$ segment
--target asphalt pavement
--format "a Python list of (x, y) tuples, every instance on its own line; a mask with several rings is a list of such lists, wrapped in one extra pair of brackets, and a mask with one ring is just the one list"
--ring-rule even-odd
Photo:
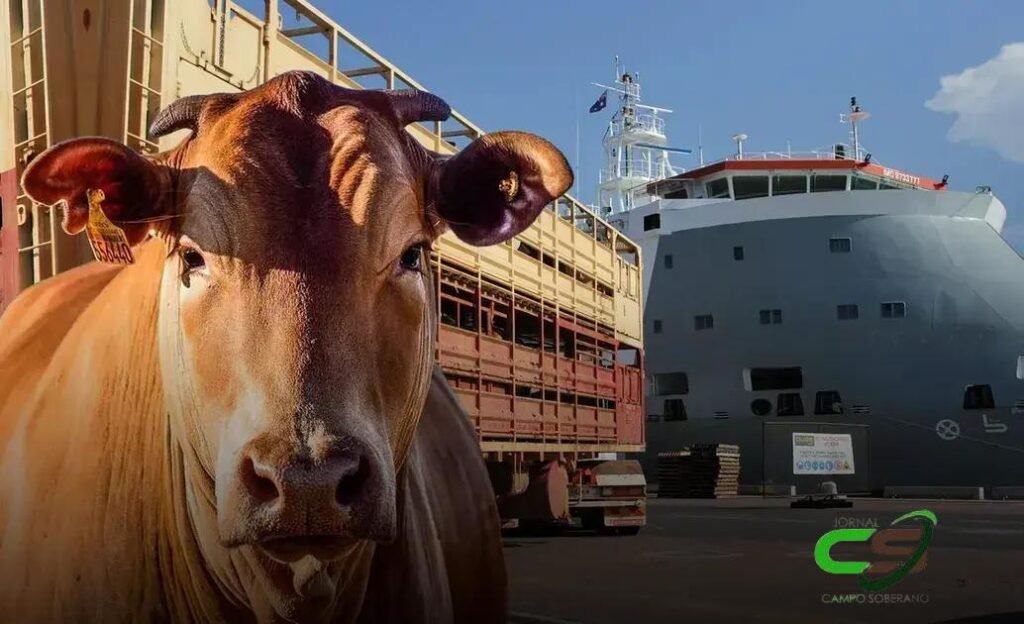
[[(648, 525), (638, 536), (605, 537), (579, 531), (547, 535), (510, 535), (504, 540), (514, 622), (609, 624), (709, 622), (776, 623), (814, 622), (831, 623), (1024, 623), (1024, 502), (854, 500), (853, 509), (789, 509), (789, 500), (741, 497), (729, 499), (650, 499)], [(886, 528), (903, 513), (929, 509), (937, 519), (923, 565), (883, 591), (867, 591), (859, 585), (857, 575), (828, 574), (816, 565), (813, 552), (819, 537), (835, 528)], [(916, 542), (901, 554), (872, 553), (872, 542), (839, 544), (831, 552), (835, 561), (891, 561), (897, 565), (908, 558)], [(916, 520), (899, 526), (916, 526)]]

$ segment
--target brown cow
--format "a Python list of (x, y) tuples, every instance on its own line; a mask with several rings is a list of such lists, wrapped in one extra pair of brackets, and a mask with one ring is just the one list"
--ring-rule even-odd
[(449, 107), (429, 93), (344, 90), (310, 73), (287, 73), (249, 92), (186, 98), (171, 105), (153, 124), (154, 135), (191, 127), (191, 135), (172, 151), (147, 159), (113, 141), (89, 137), (58, 144), (37, 157), (24, 173), (24, 189), (39, 202), (66, 201), (64, 231), (79, 234), (88, 220), (87, 189), (103, 190), (103, 213), (125, 231), (136, 261), (125, 267), (94, 263), (59, 275), (21, 294), (0, 321), (0, 622), (221, 621), (500, 622), (505, 620), (506, 584), (494, 499), (471, 427), (433, 362), (435, 304), (425, 251), (446, 226), (470, 245), (488, 245), (506, 240), (528, 227), (547, 203), (571, 186), (572, 174), (561, 152), (539, 137), (517, 132), (490, 133), (449, 159), (430, 153), (403, 131), (409, 122), (446, 119)]

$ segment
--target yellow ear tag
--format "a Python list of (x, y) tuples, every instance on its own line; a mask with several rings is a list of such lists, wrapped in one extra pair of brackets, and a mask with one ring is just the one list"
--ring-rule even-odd
[(519, 187), (519, 181), (517, 173), (514, 171), (509, 171), (508, 177), (505, 178), (500, 181), (498, 187), (499, 191), (503, 193), (507, 202), (513, 201), (518, 193)]
[(101, 203), (105, 198), (104, 192), (100, 189), (88, 189), (87, 194), (89, 206), (89, 214), (86, 226), (87, 236), (95, 257), (98, 261), (113, 264), (130, 264), (134, 263), (132, 251), (124, 231), (109, 220), (101, 208)]

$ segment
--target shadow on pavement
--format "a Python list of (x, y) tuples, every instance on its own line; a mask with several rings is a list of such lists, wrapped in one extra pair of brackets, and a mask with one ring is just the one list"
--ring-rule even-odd
[[(633, 536), (625, 533), (612, 530), (604, 531), (574, 527), (564, 527), (556, 526), (542, 526), (526, 528), (506, 529), (502, 531), (503, 538), (579, 538), (583, 537), (594, 538), (601, 537), (606, 538), (612, 537), (625, 538)], [(535, 544), (541, 544), (547, 542), (535, 542)]]
[(524, 542), (512, 541), (505, 539), (507, 540), (503, 540), (503, 544), (504, 548), (520, 548), (538, 546), (547, 543), (542, 541), (530, 542)]

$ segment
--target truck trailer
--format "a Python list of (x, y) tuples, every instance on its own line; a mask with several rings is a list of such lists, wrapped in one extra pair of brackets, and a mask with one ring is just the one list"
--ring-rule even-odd
[[(442, 236), (431, 255), (439, 322), (436, 358), (474, 425), (504, 521), (509, 522), (580, 522), (593, 528), (634, 532), (644, 525), (646, 485), (639, 464), (622, 456), (643, 451), (645, 430), (641, 292), (642, 261), (639, 247), (570, 195), (555, 200), (528, 230), (508, 243), (485, 248), (470, 247), (449, 233)], [(187, 95), (247, 90), (288, 70), (309, 70), (347, 88), (427, 89), (305, 0), (62, 0), (0, 0), (0, 241), (0, 313), (23, 288), (94, 259), (85, 237), (68, 237), (59, 226), (59, 208), (32, 203), (18, 186), (23, 169), (36, 155), (57, 142), (78, 136), (106, 136), (148, 155), (171, 148), (184, 138), (185, 130), (159, 139), (148, 134), (149, 123), (161, 108)], [(408, 131), (427, 148), (450, 155), (485, 133), (455, 110), (448, 121), (409, 125)]]

